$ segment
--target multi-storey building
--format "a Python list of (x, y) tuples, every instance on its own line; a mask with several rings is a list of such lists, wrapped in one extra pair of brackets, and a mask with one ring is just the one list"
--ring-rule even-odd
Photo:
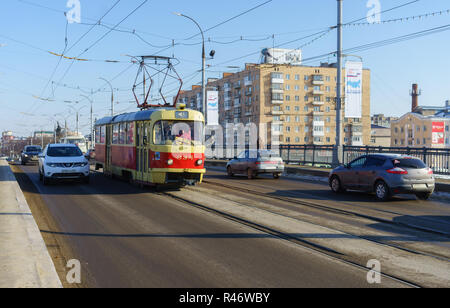
[[(240, 124), (254, 123), (259, 128), (265, 126), (267, 131), (259, 129), (258, 141), (270, 144), (279, 139), (281, 144), (305, 144), (328, 145), (335, 144), (336, 132), (336, 92), (337, 70), (336, 66), (325, 63), (318, 67), (263, 64), (247, 64), (245, 70), (237, 73), (225, 73), (221, 79), (208, 80), (207, 89), (214, 89), (219, 91), (219, 122), (224, 128), (227, 123)], [(362, 98), (362, 118), (344, 118), (344, 103), (342, 108), (343, 130), (343, 140), (345, 145), (369, 145), (371, 133), (370, 102), (370, 70), (364, 68), (363, 73)], [(184, 103), (190, 108), (201, 109), (201, 87), (193, 85), (192, 90), (182, 92), (179, 99), (179, 103)]]
[(376, 114), (371, 117), (371, 124), (383, 127), (390, 128), (391, 126), (391, 122), (395, 120), (398, 120), (398, 117), (387, 117), (383, 114)]
[(406, 114), (396, 121), (392, 121), (391, 132), (391, 145), (395, 147), (421, 147), (442, 148), (446, 148), (450, 147), (450, 101), (447, 101), (445, 107), (415, 107), (415, 112), (411, 112)]

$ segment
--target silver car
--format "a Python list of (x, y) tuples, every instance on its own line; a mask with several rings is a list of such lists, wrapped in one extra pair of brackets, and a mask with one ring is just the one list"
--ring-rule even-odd
[(385, 201), (395, 194), (415, 194), (419, 199), (426, 200), (431, 196), (435, 188), (435, 179), (432, 170), (421, 160), (417, 158), (403, 155), (391, 154), (375, 154), (361, 156), (345, 166), (341, 166), (331, 171), (329, 177), (329, 184), (333, 192), (338, 193), (348, 190), (354, 190), (370, 192), (374, 192), (378, 200)]
[(245, 174), (249, 179), (253, 179), (255, 177), (259, 174), (272, 174), (275, 179), (278, 179), (284, 171), (285, 166), (283, 161), (279, 154), (275, 151), (265, 150), (247, 150), (239, 154), (237, 158), (230, 161), (227, 165), (227, 172), (230, 177), (236, 174)]

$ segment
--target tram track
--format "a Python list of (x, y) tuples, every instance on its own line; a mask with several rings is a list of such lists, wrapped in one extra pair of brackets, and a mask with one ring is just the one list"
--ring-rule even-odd
[[(337, 209), (312, 202), (294, 199), (287, 197), (269, 195), (256, 191), (231, 185), (227, 185), (222, 183), (217, 183), (206, 180), (204, 183), (246, 193), (280, 201), (305, 206), (316, 209), (326, 211), (333, 214), (344, 215), (348, 217), (356, 217), (366, 219), (377, 223), (381, 223), (409, 229), (415, 231), (423, 232), (445, 237), (450, 238), (449, 234), (435, 231), (430, 231), (426, 228), (422, 228), (392, 221), (385, 219), (362, 214), (344, 210)], [(336, 231), (381, 245), (401, 250), (410, 253), (434, 258), (443, 261), (450, 262), (450, 258), (443, 256), (413, 249), (399, 245), (376, 240), (368, 236), (363, 236), (339, 229), (322, 224), (318, 224), (310, 221), (306, 221), (309, 223)], [(283, 215), (283, 214), (272, 211), (268, 211), (274, 214)], [(300, 219), (286, 216), (290, 218), (299, 220)]]
[[(362, 218), (371, 220), (378, 223), (385, 223), (391, 225), (403, 227), (413, 230), (441, 236), (445, 237), (450, 239), (450, 233), (439, 230), (429, 228), (386, 219), (363, 214), (358, 212), (340, 209), (308, 201), (294, 199), (300, 196), (292, 194), (290, 197), (270, 195), (259, 191), (235, 186), (222, 183), (212, 182), (214, 181), (204, 180), (205, 184), (222, 187), (264, 197), (278, 200), (292, 203), (337, 214)], [(404, 214), (371, 208), (369, 210), (398, 215), (402, 215)], [(430, 219), (414, 218), (419, 221), (436, 222), (436, 221)], [(450, 224), (440, 221), (437, 223), (450, 226)], [(353, 205), (345, 202), (339, 201), (339, 203), (343, 203), (349, 206)], [(328, 201), (325, 198), (324, 201)]]
[[(302, 247), (303, 248), (322, 255), (350, 266), (366, 271), (373, 270), (346, 257), (340, 253), (323, 245), (319, 245), (310, 241), (296, 237), (281, 231), (275, 229), (237, 216), (191, 200), (186, 197), (181, 197), (168, 192), (159, 192), (160, 195), (166, 196), (198, 209), (211, 213), (224, 219), (226, 219), (272, 236), (289, 242)], [(403, 284), (408, 287), (417, 288), (423, 288), (423, 286), (413, 282), (382, 271), (378, 273), (383, 277), (396, 281)]]

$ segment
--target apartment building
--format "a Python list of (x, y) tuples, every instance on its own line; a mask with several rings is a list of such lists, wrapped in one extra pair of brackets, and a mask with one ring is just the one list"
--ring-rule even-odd
[[(245, 70), (235, 73), (225, 73), (221, 79), (208, 80), (207, 88), (219, 91), (219, 122), (224, 128), (227, 123), (238, 124), (254, 123), (259, 128), (266, 126), (267, 134), (263, 129), (258, 130), (258, 140), (269, 144), (276, 143), (276, 139), (282, 144), (305, 144), (328, 145), (335, 144), (336, 132), (336, 90), (337, 70), (336, 66), (325, 63), (318, 67), (264, 64), (247, 64)], [(346, 145), (369, 145), (371, 134), (370, 99), (370, 70), (364, 68), (363, 72), (362, 99), (362, 118), (344, 118), (344, 103), (342, 112), (343, 126), (343, 140)], [(201, 110), (202, 102), (201, 87), (193, 86), (191, 90), (182, 92), (179, 99), (179, 103), (184, 103), (190, 108)]]
[[(415, 108), (416, 112), (407, 113), (398, 120), (392, 122), (391, 133), (391, 145), (395, 147), (419, 147), (442, 148), (446, 148), (450, 147), (450, 102), (447, 100), (445, 107), (423, 107)], [(431, 116), (430, 114), (430, 110), (432, 110)]]
[(371, 124), (383, 127), (390, 128), (391, 126), (391, 122), (400, 118), (396, 117), (387, 117), (383, 114), (376, 114), (371, 117)]

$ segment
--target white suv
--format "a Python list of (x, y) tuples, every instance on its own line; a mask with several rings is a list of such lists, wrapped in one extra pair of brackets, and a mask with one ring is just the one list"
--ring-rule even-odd
[(90, 167), (88, 161), (81, 151), (76, 145), (68, 144), (50, 144), (44, 149), (43, 153), (39, 156), (39, 176), (44, 185), (48, 184), (50, 180), (79, 179), (86, 183), (89, 183), (90, 175)]

